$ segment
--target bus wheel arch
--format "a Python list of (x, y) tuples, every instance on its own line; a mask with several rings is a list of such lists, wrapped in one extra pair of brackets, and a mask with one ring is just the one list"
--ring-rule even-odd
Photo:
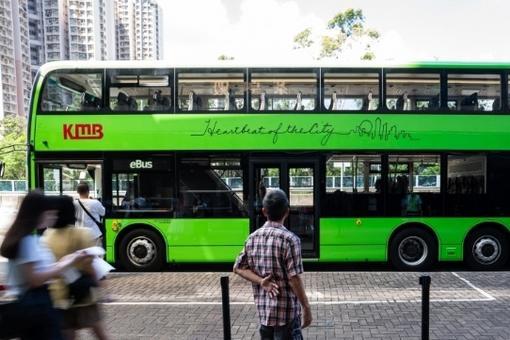
[(467, 234), (464, 240), (463, 250), (464, 260), (469, 267), (476, 270), (491, 270), (498, 269), (505, 265), (508, 261), (509, 255), (509, 244), (510, 232), (502, 225), (495, 222), (484, 222), (473, 227)]
[(433, 263), (437, 261), (438, 255), (439, 244), (437, 236), (429, 226), (421, 223), (412, 222), (403, 224), (393, 231), (388, 243), (388, 256), (389, 260), (393, 266), (400, 270), (423, 270), (430, 267)]
[(167, 249), (165, 240), (162, 234), (155, 228), (146, 224), (133, 224), (121, 231), (116, 239), (115, 245), (116, 257), (125, 270), (134, 271), (157, 271), (162, 269), (166, 261), (166, 253)]

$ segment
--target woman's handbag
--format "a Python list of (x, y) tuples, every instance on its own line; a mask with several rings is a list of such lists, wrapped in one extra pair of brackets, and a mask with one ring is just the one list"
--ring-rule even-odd
[(91, 295), (91, 288), (99, 286), (98, 285), (97, 281), (90, 275), (81, 272), (81, 276), (76, 280), (68, 284), (69, 293), (69, 297), (73, 300), (73, 304), (78, 304), (82, 302), (86, 298)]

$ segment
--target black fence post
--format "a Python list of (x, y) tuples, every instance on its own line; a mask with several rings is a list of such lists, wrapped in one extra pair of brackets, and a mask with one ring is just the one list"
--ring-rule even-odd
[(220, 280), (221, 283), (222, 297), (223, 323), (224, 333), (224, 340), (231, 340), (230, 316), (229, 293), (229, 276), (222, 276)]
[(431, 280), (430, 276), (422, 276), (418, 279), (421, 286), (422, 284), (422, 340), (429, 340), (429, 312), (430, 292), (430, 288)]

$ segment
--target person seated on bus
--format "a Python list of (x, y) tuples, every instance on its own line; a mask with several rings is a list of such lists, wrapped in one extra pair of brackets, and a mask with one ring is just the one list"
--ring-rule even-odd
[(162, 95), (162, 91), (160, 90), (156, 90), (152, 96), (152, 99), (150, 103), (145, 108), (145, 110), (155, 111), (160, 110), (164, 110), (168, 108), (169, 106), (169, 102), (167, 97)]
[(90, 94), (85, 92), (82, 96), (81, 105), (81, 110), (84, 111), (93, 111), (101, 108), (101, 100), (98, 98)]
[(473, 92), (472, 94), (468, 96), (463, 98), (461, 102), (461, 109), (467, 111), (474, 111), (478, 110), (478, 92)]
[(126, 111), (130, 109), (130, 98), (125, 92), (119, 91), (118, 95), (117, 96), (117, 101), (115, 109), (118, 111)]
[(415, 193), (411, 191), (407, 193), (404, 197), (401, 202), (402, 214), (402, 216), (421, 216), (422, 214), (422, 200), (419, 194)]
[(338, 108), (337, 98), (337, 94), (335, 90), (331, 95), (330, 104), (328, 110), (330, 111), (337, 110)]
[(137, 102), (135, 98), (131, 96), (130, 98), (129, 96), (128, 102), (129, 106), (129, 110), (133, 111), (137, 111), (138, 107), (138, 106)]
[(492, 105), (492, 111), (499, 111), (501, 107), (501, 102), (500, 97), (496, 97), (493, 102)]
[(300, 91), (298, 91), (296, 98), (296, 103), (294, 107), (294, 110), (304, 110), (304, 105), (302, 105), (302, 92)]
[(145, 198), (141, 196), (136, 194), (134, 188), (134, 182), (128, 182), (128, 186), (123, 199), (121, 203), (121, 208), (129, 210), (146, 209), (150, 208), (150, 204)]

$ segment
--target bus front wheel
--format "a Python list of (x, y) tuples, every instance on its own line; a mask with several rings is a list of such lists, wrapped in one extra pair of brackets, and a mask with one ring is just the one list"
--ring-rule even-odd
[(121, 241), (120, 246), (119, 259), (122, 265), (126, 270), (133, 271), (156, 271), (162, 269), (165, 259), (165, 247), (162, 238), (155, 232), (151, 230), (139, 229), (135, 229), (126, 234)]
[(504, 233), (497, 229), (489, 227), (483, 227), (469, 234), (465, 241), (464, 253), (466, 262), (470, 268), (477, 270), (491, 270), (500, 268), (507, 262), (509, 254), (508, 249), (508, 241), (506, 236)]
[(390, 244), (389, 257), (393, 266), (400, 270), (422, 270), (430, 267), (434, 262), (437, 251), (436, 243), (432, 235), (428, 232), (420, 228), (413, 227), (409, 227), (398, 232), (393, 238)]

